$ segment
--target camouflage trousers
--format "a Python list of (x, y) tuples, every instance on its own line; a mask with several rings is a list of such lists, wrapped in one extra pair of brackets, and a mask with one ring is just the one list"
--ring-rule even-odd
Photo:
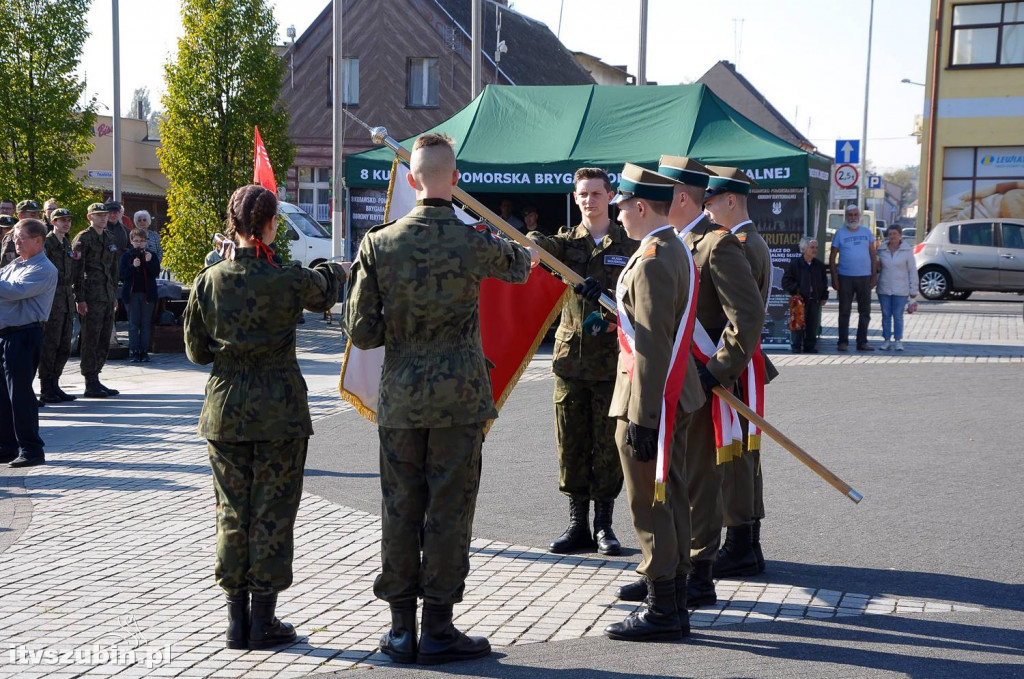
[(425, 602), (445, 605), (461, 602), (469, 569), (469, 549), (481, 469), (481, 454), (485, 422), (465, 426), (425, 429), (402, 429), (379, 427), (382, 504), (382, 572), (374, 582), (374, 595), (387, 602), (400, 602), (422, 597)]
[(616, 420), (608, 415), (614, 388), (614, 381), (597, 381), (565, 379), (555, 375), (554, 402), (557, 447), (559, 460), (559, 491), (567, 496), (589, 500), (614, 500), (622, 490), (623, 472), (615, 442)]
[(292, 584), (292, 566), (294, 547), (293, 532), (301, 496), (308, 437), (267, 441), (229, 442), (208, 440), (208, 449), (217, 504), (217, 548), (215, 574), (218, 585), (229, 595), (240, 595), (249, 592), (270, 594), (282, 591)]
[(69, 309), (58, 309), (55, 303), (45, 324), (42, 352), (38, 372), (40, 380), (59, 379), (69, 358), (70, 354), (73, 320), (73, 311)]
[(723, 524), (723, 509), (721, 487), (717, 458), (715, 435), (712, 414), (712, 399), (708, 398), (704, 405), (693, 414), (687, 431), (686, 444), (686, 465), (691, 515), (691, 536), (690, 557), (692, 561), (716, 559), (721, 542), (721, 531)]
[(80, 363), (82, 376), (97, 375), (104, 367), (110, 344), (110, 339), (114, 324), (113, 302), (102, 301), (88, 302), (88, 312), (81, 317), (80, 351), (81, 359)]
[(625, 477), (625, 486), (631, 515), (643, 557), (637, 569), (637, 573), (653, 581), (665, 581), (691, 572), (689, 549), (691, 541), (690, 516), (685, 449), (691, 416), (681, 410), (677, 410), (666, 489), (666, 501), (662, 503), (654, 501), (656, 461), (640, 462), (631, 456), (631, 447), (626, 442), (627, 420), (617, 420), (616, 440)]

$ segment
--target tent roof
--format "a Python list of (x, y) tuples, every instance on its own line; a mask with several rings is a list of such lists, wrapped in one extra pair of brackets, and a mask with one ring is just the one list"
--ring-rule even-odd
[[(730, 108), (705, 85), (697, 85), (631, 87), (594, 85), (553, 87), (531, 86), (489, 86), (462, 110), (430, 131), (445, 132), (456, 140), (458, 166), (463, 175), (460, 185), (467, 190), (519, 193), (564, 192), (571, 189), (573, 171), (582, 166), (599, 166), (616, 175), (626, 161), (654, 168), (662, 154), (691, 156), (706, 163), (738, 166), (752, 174), (761, 187), (805, 187), (809, 180), (828, 182), (828, 162), (775, 137)], [(345, 177), (350, 187), (385, 187), (393, 153), (384, 147), (348, 157)]]

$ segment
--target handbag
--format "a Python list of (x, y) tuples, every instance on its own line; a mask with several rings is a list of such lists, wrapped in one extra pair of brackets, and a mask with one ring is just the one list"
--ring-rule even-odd
[(805, 307), (803, 298), (795, 295), (790, 298), (789, 305), (789, 321), (788, 326), (791, 331), (802, 331), (805, 327)]

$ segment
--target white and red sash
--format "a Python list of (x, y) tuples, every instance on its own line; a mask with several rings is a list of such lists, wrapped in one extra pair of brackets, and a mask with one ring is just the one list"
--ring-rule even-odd
[[(658, 450), (656, 463), (654, 500), (658, 502), (665, 502), (676, 410), (685, 380), (688, 364), (686, 348), (690, 346), (696, 320), (696, 303), (699, 283), (696, 266), (688, 248), (683, 248), (686, 254), (691, 283), (688, 299), (675, 336), (664, 388), (658, 430)], [(622, 280), (625, 270), (620, 276), (616, 291), (619, 342), (628, 376), (632, 383), (635, 362), (635, 330), (623, 307), (623, 294), (625, 290)]]
[[(715, 435), (717, 464), (722, 464), (739, 455), (741, 451), (742, 431), (738, 415), (735, 410), (716, 394), (711, 393), (711, 409)], [(701, 324), (697, 322), (693, 335), (692, 349), (695, 358), (705, 365), (723, 344), (721, 340), (717, 346)]]

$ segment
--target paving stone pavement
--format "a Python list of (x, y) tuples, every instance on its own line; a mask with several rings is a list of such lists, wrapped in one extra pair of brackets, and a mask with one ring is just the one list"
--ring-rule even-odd
[[(389, 621), (386, 605), (372, 597), (372, 582), (379, 566), (380, 518), (305, 493), (296, 528), (295, 585), (282, 595), (279, 610), (301, 633), (300, 641), (277, 652), (223, 649), (224, 601), (213, 580), (214, 505), (204, 442), (196, 438), (195, 427), (207, 371), (187, 363), (183, 356), (163, 355), (148, 365), (109, 363), (103, 380), (123, 390), (119, 398), (46, 407), (41, 414), (49, 464), (26, 471), (20, 489), (14, 477), (4, 477), (0, 518), (12, 536), (0, 556), (0, 568), (13, 576), (0, 583), (0, 677), (87, 676), (288, 677), (388, 662), (374, 650)], [(615, 600), (614, 589), (634, 579), (632, 564), (579, 556), (557, 556), (537, 549), (475, 539), (465, 601), (456, 608), (456, 624), (469, 633), (486, 634), (497, 647), (599, 636), (605, 624), (622, 619), (634, 606)], [(925, 601), (725, 579), (718, 584), (719, 604), (692, 614), (695, 628), (784, 620), (981, 610), (949, 601)], [(348, 408), (336, 395), (341, 336), (337, 326), (327, 326), (311, 313), (299, 333), (299, 354), (310, 388), (310, 404), (315, 420)], [(1022, 329), (1008, 327), (998, 355), (959, 356), (945, 338), (897, 361), (942, 358), (1024, 361)], [(958, 342), (969, 343), (986, 328), (950, 322)], [(546, 360), (536, 360), (522, 379), (551, 379)], [(778, 355), (779, 359), (823, 361), (856, 357)], [(62, 381), (79, 388), (80, 379), (70, 371)], [(891, 361), (877, 352), (857, 360)]]

